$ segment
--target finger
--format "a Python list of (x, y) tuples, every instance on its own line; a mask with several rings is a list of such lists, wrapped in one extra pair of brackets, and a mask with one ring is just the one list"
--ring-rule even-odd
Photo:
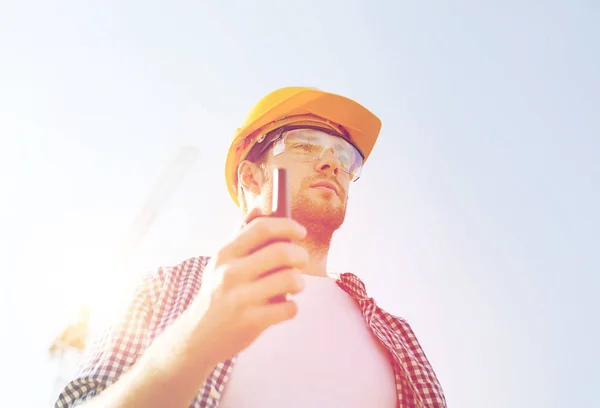
[(255, 207), (247, 214), (242, 223), (241, 228), (243, 228), (253, 220), (259, 217), (264, 215), (261, 209), (257, 207)]
[(264, 215), (261, 209), (257, 207), (255, 207), (248, 213), (240, 223), (236, 230), (235, 229), (234, 233), (236, 237), (240, 230), (244, 229), (247, 225), (249, 223), (256, 218), (257, 218)]
[(304, 280), (301, 274), (298, 270), (290, 269), (285, 269), (273, 273), (252, 282), (246, 285), (239, 287), (236, 294), (241, 305), (252, 306), (268, 304), (270, 299), (278, 295), (284, 295), (289, 294), (293, 295), (298, 293), (304, 289)]
[(296, 241), (304, 239), (306, 235), (306, 228), (292, 219), (276, 217), (258, 217), (250, 222), (247, 226), (243, 228), (235, 239), (221, 250), (221, 258), (225, 261), (230, 259), (241, 258), (255, 251), (273, 241), (286, 241), (284, 240)]
[(231, 263), (231, 273), (235, 273), (235, 277), (236, 283), (250, 282), (262, 277), (265, 274), (275, 270), (288, 269), (294, 269), (301, 270), (307, 265), (309, 258), (307, 251), (302, 246), (287, 242), (274, 242), (260, 249), (245, 257), (236, 260)]

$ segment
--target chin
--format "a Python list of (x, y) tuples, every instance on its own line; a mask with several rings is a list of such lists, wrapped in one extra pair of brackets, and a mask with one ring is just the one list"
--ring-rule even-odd
[(306, 197), (306, 201), (310, 201), (310, 204), (307, 206), (314, 208), (315, 210), (319, 209), (326, 214), (328, 212), (332, 211), (336, 212), (340, 210), (345, 211), (346, 206), (345, 201), (335, 193), (330, 191), (312, 190), (310, 194), (307, 195), (311, 197)]
[(330, 197), (313, 197), (312, 194), (307, 194), (295, 198), (292, 210), (293, 217), (299, 222), (308, 227), (326, 230), (331, 233), (339, 228), (345, 219), (346, 207), (345, 203), (338, 196), (334, 194)]

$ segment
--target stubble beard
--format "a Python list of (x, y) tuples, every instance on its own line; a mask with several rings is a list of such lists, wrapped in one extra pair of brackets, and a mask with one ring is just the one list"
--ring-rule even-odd
[(340, 228), (344, 221), (346, 212), (346, 205), (339, 202), (340, 197), (332, 197), (328, 199), (316, 199), (309, 197), (309, 193), (308, 189), (301, 189), (292, 199), (291, 215), (294, 219), (306, 227), (307, 231), (307, 236), (305, 240), (305, 244), (314, 255), (318, 256), (323, 255), (327, 255), (330, 247), (333, 234), (336, 230)]
[(345, 217), (345, 205), (340, 204), (337, 197), (333, 197), (328, 200), (311, 199), (308, 195), (306, 190), (302, 190), (293, 198), (291, 211), (293, 218), (305, 226), (312, 237), (317, 243), (329, 244), (332, 236), (335, 231), (341, 227)]
[[(347, 199), (342, 191), (340, 196), (334, 196), (327, 199), (311, 198), (309, 195), (310, 187), (306, 186), (302, 186), (291, 198), (291, 214), (292, 218), (307, 228), (307, 236), (304, 243), (309, 247), (311, 251), (317, 254), (326, 254), (329, 249), (334, 232), (341, 227), (345, 219), (347, 204)], [(268, 188), (263, 190), (263, 209), (264, 213), (269, 214), (271, 210), (273, 195), (272, 189)], [(273, 187), (269, 179), (267, 185)]]

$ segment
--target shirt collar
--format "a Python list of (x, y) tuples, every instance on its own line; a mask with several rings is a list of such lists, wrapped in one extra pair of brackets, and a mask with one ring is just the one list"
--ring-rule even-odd
[(364, 282), (357, 276), (351, 273), (347, 272), (336, 275), (332, 275), (336, 280), (337, 284), (345, 291), (356, 299), (359, 300), (363, 300), (368, 299), (368, 296)]

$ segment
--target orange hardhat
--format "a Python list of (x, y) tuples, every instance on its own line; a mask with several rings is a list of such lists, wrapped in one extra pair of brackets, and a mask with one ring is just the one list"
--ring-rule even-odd
[(360, 104), (346, 97), (306, 87), (286, 87), (274, 91), (265, 96), (252, 108), (243, 124), (234, 134), (231, 141), (226, 159), (225, 172), (226, 181), (229, 192), (236, 205), (239, 205), (237, 193), (237, 166), (246, 156), (259, 137), (266, 132), (278, 127), (280, 120), (282, 125), (290, 122), (291, 117), (311, 115), (335, 127), (341, 127), (343, 131), (364, 156), (363, 164), (367, 160), (377, 140), (381, 127), (381, 122), (379, 118)]

